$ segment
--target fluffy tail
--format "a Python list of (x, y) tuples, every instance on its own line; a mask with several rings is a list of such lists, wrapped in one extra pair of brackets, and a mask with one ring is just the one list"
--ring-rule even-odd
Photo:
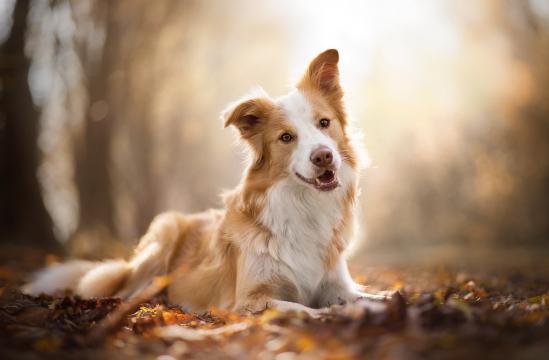
[(155, 276), (167, 274), (170, 259), (186, 227), (185, 220), (181, 214), (175, 213), (164, 213), (154, 219), (147, 232), (140, 241), (133, 257), (130, 261), (120, 260), (111, 260), (100, 262), (96, 262), (77, 260), (71, 261), (44, 269), (35, 274), (32, 281), (21, 288), (23, 292), (31, 295), (48, 294), (55, 294), (65, 290), (72, 290), (75, 294), (85, 297), (98, 297), (117, 296), (125, 298), (136, 296), (149, 285)]
[(22, 292), (32, 295), (38, 295), (43, 293), (53, 295), (66, 290), (70, 290), (79, 295), (86, 297), (102, 297), (114, 295), (122, 285), (130, 272), (129, 264), (125, 261), (121, 260), (116, 260), (101, 262), (96, 262), (75, 260), (61, 264), (52, 266), (44, 269), (35, 274), (32, 281), (22, 287)]

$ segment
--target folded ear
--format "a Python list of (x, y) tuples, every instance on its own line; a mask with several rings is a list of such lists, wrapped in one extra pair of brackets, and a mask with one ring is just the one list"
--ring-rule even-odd
[(312, 60), (304, 76), (298, 84), (298, 88), (305, 89), (314, 88), (328, 94), (337, 93), (341, 92), (339, 81), (339, 72), (338, 67), (339, 55), (337, 49), (330, 49), (319, 54), (316, 58)]
[(245, 138), (250, 138), (259, 132), (266, 121), (274, 105), (268, 97), (255, 97), (251, 98), (246, 98), (229, 105), (226, 110), (222, 113), (222, 119), (225, 127), (233, 125), (239, 130), (242, 137)]

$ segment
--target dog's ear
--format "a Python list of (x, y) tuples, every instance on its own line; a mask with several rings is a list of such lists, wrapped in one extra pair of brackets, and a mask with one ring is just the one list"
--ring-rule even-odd
[(233, 124), (238, 130), (243, 138), (248, 139), (254, 136), (261, 130), (262, 126), (267, 120), (268, 116), (274, 105), (268, 97), (255, 97), (251, 98), (246, 98), (229, 105), (226, 110), (222, 113), (222, 118), (225, 128)]
[(308, 89), (316, 89), (328, 95), (342, 95), (339, 80), (339, 68), (338, 70), (339, 52), (335, 49), (330, 49), (323, 52), (311, 61), (305, 74), (298, 84), (298, 88), (305, 90)]

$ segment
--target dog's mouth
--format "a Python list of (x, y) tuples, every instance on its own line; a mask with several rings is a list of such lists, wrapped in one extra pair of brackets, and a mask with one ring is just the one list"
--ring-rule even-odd
[(308, 184), (311, 185), (318, 190), (323, 191), (329, 191), (333, 190), (341, 185), (338, 178), (333, 170), (326, 170), (321, 174), (314, 178), (307, 178), (303, 176), (297, 172), (295, 173), (298, 178)]

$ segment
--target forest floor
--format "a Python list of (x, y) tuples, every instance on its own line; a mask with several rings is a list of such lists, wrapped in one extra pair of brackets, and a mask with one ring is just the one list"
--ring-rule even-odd
[(356, 274), (355, 280), (367, 285), (370, 292), (398, 290), (404, 297), (396, 296), (379, 311), (374, 311), (360, 303), (333, 307), (330, 313), (315, 320), (302, 313), (281, 313), (271, 309), (251, 317), (214, 309), (204, 314), (191, 314), (181, 307), (166, 303), (162, 296), (141, 304), (130, 304), (114, 298), (84, 299), (68, 295), (61, 298), (25, 296), (16, 289), (31, 271), (55, 259), (36, 250), (17, 248), (2, 249), (0, 256), (0, 359), (114, 359), (129, 358), (166, 360), (182, 358), (189, 359), (352, 359), (356, 358), (411, 359), (421, 358), (434, 359), (547, 359), (549, 351), (549, 276), (545, 271), (525, 270), (496, 274), (458, 271), (444, 268), (366, 268)]

